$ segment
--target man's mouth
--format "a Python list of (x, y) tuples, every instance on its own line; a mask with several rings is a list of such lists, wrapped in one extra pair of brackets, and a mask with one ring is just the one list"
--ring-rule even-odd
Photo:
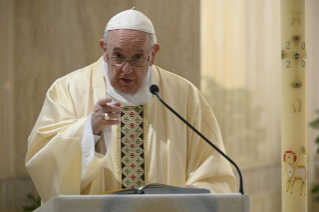
[(133, 80), (125, 78), (120, 78), (121, 82), (123, 82), (125, 84), (130, 84), (134, 81)]

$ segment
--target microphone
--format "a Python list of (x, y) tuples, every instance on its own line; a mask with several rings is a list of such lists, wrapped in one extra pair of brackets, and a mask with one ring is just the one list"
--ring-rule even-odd
[(157, 96), (156, 93), (158, 94), (159, 93), (159, 89), (157, 85), (154, 84), (150, 86), (150, 91), (152, 94)]
[(150, 92), (158, 98), (166, 107), (180, 119), (188, 126), (194, 131), (211, 146), (225, 158), (235, 167), (239, 175), (240, 181), (239, 192), (244, 196), (242, 175), (240, 170), (234, 161), (232, 160), (224, 153), (217, 147), (211, 142), (203, 135), (188, 122), (182, 117), (173, 109), (167, 104), (162, 100), (158, 93), (159, 93), (159, 89), (157, 85), (154, 84), (150, 86)]

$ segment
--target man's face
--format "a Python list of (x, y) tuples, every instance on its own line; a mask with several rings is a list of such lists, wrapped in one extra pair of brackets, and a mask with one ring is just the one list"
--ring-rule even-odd
[[(103, 49), (103, 57), (108, 66), (108, 77), (113, 88), (117, 90), (122, 93), (127, 94), (134, 93), (141, 88), (146, 77), (148, 72), (149, 66), (153, 65), (157, 51), (159, 50), (159, 46), (157, 44), (152, 48), (150, 36), (149, 34), (144, 32), (133, 30), (122, 29), (120, 30), (113, 30), (109, 32), (107, 40), (107, 47), (105, 48), (103, 40), (100, 41), (101, 48)], [(111, 62), (107, 60), (107, 55), (108, 58), (115, 57), (121, 57), (130, 59), (134, 57), (145, 58), (150, 58), (150, 59), (146, 66), (138, 67), (132, 66), (131, 62), (127, 61), (124, 65), (119, 67), (113, 66), (109, 63)]]

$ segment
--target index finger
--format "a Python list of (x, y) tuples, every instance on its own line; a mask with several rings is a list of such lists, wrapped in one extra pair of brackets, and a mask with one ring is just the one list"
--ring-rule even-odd
[(112, 102), (112, 99), (109, 97), (103, 97), (105, 98), (101, 98), (98, 102), (99, 105), (104, 106), (108, 104), (106, 103)]
[(106, 106), (103, 106), (104, 111), (107, 112), (111, 112), (119, 114), (121, 114), (122, 110), (122, 109), (119, 103), (112, 103), (114, 104), (110, 104)]

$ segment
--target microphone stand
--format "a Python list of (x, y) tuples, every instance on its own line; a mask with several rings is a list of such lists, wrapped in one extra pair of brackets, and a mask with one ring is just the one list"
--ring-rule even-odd
[(194, 131), (211, 146), (224, 157), (235, 167), (239, 175), (240, 182), (239, 191), (242, 195), (244, 195), (242, 177), (242, 175), (240, 170), (234, 161), (232, 160), (217, 147), (204, 136), (196, 129), (182, 117), (173, 109), (163, 101), (159, 95), (157, 90), (154, 90), (150, 92), (153, 93), (165, 106), (181, 120)]

